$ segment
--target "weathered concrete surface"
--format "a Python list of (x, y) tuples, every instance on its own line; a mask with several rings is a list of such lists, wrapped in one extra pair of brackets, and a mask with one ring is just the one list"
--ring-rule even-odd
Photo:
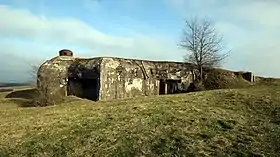
[(55, 101), (59, 101), (68, 95), (72, 95), (93, 100), (106, 100), (142, 96), (177, 93), (185, 91), (188, 87), (193, 78), (190, 67), (189, 65), (178, 62), (163, 62), (136, 60), (119, 58), (107, 57), (103, 57), (85, 59), (75, 58), (68, 56), (58, 56), (42, 64), (38, 72), (38, 89), (48, 97), (50, 97)]
[(39, 67), (37, 77), (37, 86), (39, 93), (41, 96), (40, 98), (43, 103), (48, 103), (45, 105), (53, 105), (57, 102), (59, 102), (66, 96), (68, 77), (68, 70), (69, 66), (73, 63), (74, 58), (67, 56), (59, 56), (45, 62)]
[[(106, 100), (111, 99), (123, 98), (139, 96), (158, 95), (160, 90), (160, 80), (168, 84), (167, 80), (181, 80), (181, 84), (184, 90), (186, 90), (192, 80), (192, 76), (191, 69), (186, 65), (182, 63), (178, 62), (161, 62), (151, 61), (135, 60), (119, 58), (103, 58), (101, 65), (101, 76), (100, 78), (101, 82), (100, 95), (100, 99)], [(167, 86), (163, 88), (168, 88)], [(165, 92), (168, 93), (168, 91)]]

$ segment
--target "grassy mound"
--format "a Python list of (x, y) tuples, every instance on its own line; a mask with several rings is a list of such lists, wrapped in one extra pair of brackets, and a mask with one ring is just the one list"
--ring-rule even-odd
[(95, 156), (208, 156), (280, 156), (280, 86), (263, 86), (245, 89), (223, 90), (206, 91), (186, 94), (171, 95), (100, 102), (94, 102), (83, 100), (76, 100), (57, 106), (38, 108), (22, 108), (11, 102), (5, 101), (1, 102), (0, 141), (0, 156)]
[(205, 72), (207, 74), (207, 78), (205, 81), (204, 85), (207, 90), (218, 89), (230, 89), (241, 88), (245, 88), (249, 87), (253, 85), (252, 83), (244, 79), (242, 76), (244, 72), (235, 72), (222, 69), (206, 69)]
[(260, 77), (256, 77), (256, 85), (260, 85), (271, 86), (280, 86), (280, 78), (270, 78)]

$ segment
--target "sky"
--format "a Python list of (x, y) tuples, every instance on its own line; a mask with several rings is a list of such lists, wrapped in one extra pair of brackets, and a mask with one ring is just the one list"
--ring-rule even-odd
[(178, 46), (183, 36), (183, 29), (185, 25), (185, 20), (192, 17), (208, 17), (213, 21), (218, 32), (223, 35), (225, 44), (231, 51), (230, 55), (223, 64), (223, 69), (251, 71), (257, 75), (272, 77), (280, 77), (280, 0), (0, 0), (0, 82), (24, 82), (30, 80), (31, 65), (40, 64), (46, 60), (58, 55), (58, 51), (65, 48), (73, 51), (76, 57), (87, 57), (110, 56), (154, 60), (182, 61), (186, 51)]

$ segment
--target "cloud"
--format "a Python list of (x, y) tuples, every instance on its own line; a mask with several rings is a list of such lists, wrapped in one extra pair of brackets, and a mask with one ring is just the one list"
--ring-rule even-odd
[[(277, 15), (280, 15), (280, 5), (279, 1), (262, 1), (258, 0), (254, 1), (250, 0), (245, 1), (241, 1), (237, 0), (234, 5), (228, 6), (223, 9), (223, 11), (228, 10), (228, 17), (231, 18), (239, 24), (240, 31), (231, 31), (235, 33), (240, 34), (238, 40), (239, 45), (237, 45), (234, 49), (235, 56), (240, 56), (240, 61), (244, 68), (247, 67), (247, 71), (249, 69), (260, 75), (273, 76), (280, 77), (280, 63), (278, 58), (280, 58), (280, 48), (279, 41), (280, 29), (279, 31), (280, 24), (280, 20)], [(232, 60), (230, 64), (234, 64), (234, 60)], [(230, 29), (227, 33), (231, 33)]]
[[(230, 58), (228, 58), (225, 67), (231, 69), (247, 70), (252, 71), (258, 75), (280, 77), (280, 62), (278, 61), (280, 57), (280, 46), (279, 42), (280, 32), (279, 28), (280, 26), (280, 1), (276, 0), (269, 0), (265, 1), (261, 0), (236, 0), (232, 1), (216, 0), (211, 0), (207, 1), (201, 0), (196, 0), (195, 2), (187, 0), (165, 0), (176, 11), (183, 16), (191, 16), (195, 15), (202, 16), (206, 16), (212, 18), (216, 23), (217, 30), (223, 34), (228, 45), (232, 50)], [(189, 14), (188, 11), (193, 8), (195, 11)]]
[[(115, 36), (107, 34), (97, 30), (83, 21), (75, 18), (49, 18), (42, 16), (37, 16), (28, 10), (20, 9), (15, 9), (8, 6), (0, 5), (0, 19), (1, 23), (0, 28), (0, 36), (6, 38), (0, 38), (3, 44), (0, 47), (0, 54), (9, 54), (10, 65), (15, 65), (9, 68), (14, 69), (21, 69), (25, 71), (31, 67), (23, 64), (29, 61), (42, 60), (56, 55), (60, 49), (67, 48), (73, 50), (76, 55), (84, 57), (103, 56), (113, 56), (144, 59), (165, 60), (178, 60), (178, 56), (181, 56), (176, 44), (171, 42), (167, 39), (160, 36), (147, 36), (139, 34), (135, 31), (127, 31), (132, 33), (129, 33), (124, 36)], [(3, 62), (1, 67), (5, 66), (6, 62)], [(25, 62), (20, 62), (20, 59), (25, 60)], [(0, 68), (0, 72), (5, 69)], [(21, 64), (13, 64), (16, 62)], [(174, 55), (176, 53), (179, 55)]]
[[(0, 55), (4, 56), (8, 59), (0, 58), (0, 73), (7, 72), (5, 65), (9, 65), (9, 68), (16, 73), (21, 74), (25, 74), (29, 67), (26, 62), (36, 63), (57, 55), (59, 49), (68, 48), (74, 51), (75, 55), (83, 57), (106, 56), (114, 56), (132, 58), (159, 60), (172, 60), (181, 61), (184, 52), (176, 46), (181, 36), (177, 36), (171, 33), (168, 37), (164, 31), (159, 35), (161, 29), (155, 28), (151, 26), (130, 17), (122, 14), (118, 20), (114, 19), (106, 24), (111, 23), (106, 32), (118, 33), (114, 35), (105, 33), (84, 21), (77, 18), (69, 17), (55, 17), (40, 15), (25, 9), (18, 9), (8, 6), (0, 5), (0, 19), (1, 23), (0, 28)], [(276, 60), (280, 57), (279, 48), (280, 50), (279, 38), (280, 32), (279, 28), (280, 24), (280, 19), (276, 17), (280, 14), (280, 2), (276, 0), (265, 1), (257, 0), (237, 0), (233, 1), (215, 0), (198, 0), (194, 1), (186, 0), (165, 0), (166, 3), (173, 11), (178, 13), (178, 20), (183, 20), (188, 16), (197, 15), (201, 16), (206, 15), (214, 20), (218, 29), (225, 37), (228, 47), (232, 49), (232, 53), (224, 67), (235, 70), (247, 70), (255, 72), (258, 75), (273, 76), (280, 77), (280, 63)], [(83, 0), (84, 8), (92, 11), (97, 14), (99, 9), (102, 9), (101, 4), (106, 2), (93, 2), (89, 0)], [(136, 9), (140, 1), (132, 0), (125, 0), (120, 3), (127, 3), (127, 7), (132, 6)], [(5, 80), (11, 80), (16, 74), (7, 75)], [(183, 25), (171, 28), (169, 29), (182, 29)], [(39, 1), (43, 8), (43, 0)], [(112, 28), (116, 31), (107, 31)], [(0, 83), (3, 79), (4, 78), (0, 78)], [(168, 32), (176, 32), (176, 30)]]
[(85, 46), (91, 47), (96, 44), (100, 44), (106, 46), (112, 46), (125, 47), (127, 48), (131, 46), (132, 39), (126, 38), (109, 36), (92, 28), (84, 22), (76, 19), (67, 18), (53, 19), (46, 19), (36, 16), (31, 13), (27, 11), (21, 10), (16, 10), (6, 6), (1, 6), (0, 9), (1, 14), (0, 19), (3, 22), (0, 26), (0, 35), (8, 37), (24, 38), (26, 39), (33, 40), (48, 41), (59, 42), (63, 41), (69, 44), (77, 44)]
[[(278, 16), (280, 13), (280, 1), (272, 0), (268, 0), (264, 1), (260, 0), (238, 0), (234, 1), (231, 1), (231, 3), (227, 5), (222, 6), (218, 8), (216, 8), (218, 13), (227, 17), (231, 19), (231, 21), (236, 22), (244, 23), (248, 29), (250, 27), (256, 27), (253, 29), (259, 29), (257, 28), (265, 29), (265, 27), (275, 28), (280, 26), (280, 18), (279, 20)], [(215, 0), (217, 4), (221, 1)]]
[[(134, 33), (133, 36), (124, 36), (126, 37), (108, 35), (95, 29), (84, 22), (80, 20), (72, 18), (42, 18), (33, 14), (26, 10), (22, 10), (14, 9), (10, 7), (6, 6), (0, 6), (0, 20), (2, 23), (0, 26), (0, 36), (4, 36), (7, 38), (15, 38), (19, 39), (30, 40), (43, 43), (64, 44), (71, 44), (76, 45), (90, 49), (101, 48), (105, 48), (125, 50), (127, 51), (133, 49), (136, 51), (138, 48), (140, 52), (143, 50), (150, 52), (161, 52), (162, 48), (159, 47), (162, 42), (166, 42), (164, 45), (169, 41), (160, 41), (154, 37), (145, 36), (138, 34)], [(176, 45), (173, 45), (172, 48), (176, 48)], [(157, 46), (160, 49), (155, 49)], [(153, 48), (152, 51), (148, 49)], [(136, 53), (135, 51), (130, 53)], [(169, 44), (166, 45), (170, 46)]]

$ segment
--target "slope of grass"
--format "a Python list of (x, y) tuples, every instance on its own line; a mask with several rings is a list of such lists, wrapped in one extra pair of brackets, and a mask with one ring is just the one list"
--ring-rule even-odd
[(206, 91), (194, 93), (162, 96), (139, 98), (102, 102), (92, 102), (85, 100), (77, 100), (56, 106), (40, 108), (19, 108), (13, 99), (1, 98), (0, 113), (1, 118), (0, 125), (0, 156), (173, 156), (276, 156), (280, 156), (280, 86), (274, 85), (266, 85), (245, 89), (237, 89)]
[(207, 74), (207, 78), (205, 82), (205, 87), (207, 90), (220, 89), (227, 89), (244, 88), (251, 87), (253, 84), (242, 77), (242, 74), (245, 72), (235, 72), (223, 69), (206, 69), (205, 72)]

